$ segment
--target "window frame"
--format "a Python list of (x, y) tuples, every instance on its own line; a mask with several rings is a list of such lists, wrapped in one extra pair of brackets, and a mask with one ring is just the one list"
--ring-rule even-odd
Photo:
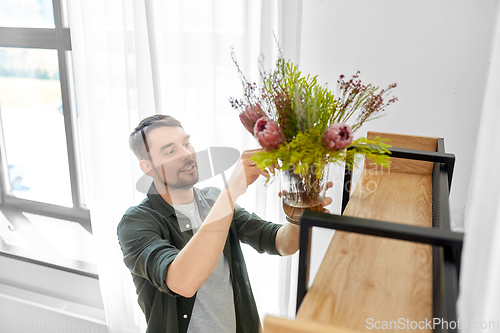
[(5, 207), (14, 208), (20, 211), (77, 222), (88, 231), (92, 232), (89, 210), (84, 206), (83, 195), (83, 186), (81, 170), (81, 162), (77, 145), (76, 104), (73, 111), (71, 94), (73, 82), (72, 69), (69, 65), (70, 57), (68, 53), (72, 50), (70, 32), (70, 28), (64, 26), (63, 17), (63, 10), (61, 0), (52, 0), (55, 28), (32, 28), (0, 27), (0, 47), (32, 48), (57, 50), (61, 93), (70, 180), (73, 207), (67, 207), (19, 198), (7, 192), (5, 181), (8, 170), (5, 155), (5, 149), (3, 132), (0, 118), (0, 155), (1, 159), (0, 170), (0, 208)]

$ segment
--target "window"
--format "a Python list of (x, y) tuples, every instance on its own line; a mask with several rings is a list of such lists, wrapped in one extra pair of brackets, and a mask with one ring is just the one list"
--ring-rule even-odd
[(78, 135), (78, 116), (73, 90), (70, 31), (64, 8), (64, 0), (24, 0), (20, 1), (0, 0), (0, 184), (0, 208), (41, 215), (77, 222), (91, 232), (89, 211), (85, 208), (82, 177), (77, 141)]

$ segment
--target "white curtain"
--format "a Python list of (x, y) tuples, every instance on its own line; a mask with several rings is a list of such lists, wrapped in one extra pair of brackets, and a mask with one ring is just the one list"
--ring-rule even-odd
[[(221, 0), (208, 2), (200, 0), (181, 1), (141, 0), (71, 0), (68, 5), (73, 51), (76, 96), (80, 122), (83, 160), (86, 169), (87, 203), (91, 211), (92, 225), (100, 250), (99, 279), (110, 333), (144, 332), (145, 326), (144, 317), (138, 306), (130, 274), (123, 263), (116, 235), (116, 226), (127, 208), (140, 202), (144, 195), (135, 191), (135, 183), (141, 175), (138, 163), (128, 147), (128, 135), (141, 119), (155, 113), (169, 114), (179, 119), (187, 132), (191, 134), (194, 146), (199, 151), (211, 146), (228, 146), (241, 150), (257, 147), (257, 143), (244, 129), (235, 110), (231, 109), (227, 98), (240, 95), (242, 90), (235, 66), (231, 59), (232, 46), (239, 64), (250, 80), (258, 80), (257, 59), (261, 53), (266, 55), (266, 68), (270, 68), (276, 55), (273, 32), (280, 41), (278, 1), (247, 1)], [(296, 272), (291, 273), (292, 259), (260, 255), (251, 249), (244, 247), (248, 270), (261, 317), (268, 313), (283, 316), (293, 314), (294, 295), (289, 293), (296, 288), (291, 283)], [(271, 221), (284, 221), (278, 196), (279, 181), (265, 189), (262, 183), (254, 185), (239, 202), (244, 207)], [(202, 182), (199, 186), (223, 186), (221, 176)]]
[(116, 234), (116, 227), (126, 209), (140, 201), (133, 187), (138, 174), (136, 163), (128, 148), (128, 136), (141, 117), (154, 113), (154, 105), (151, 69), (144, 4), (137, 1), (123, 1), (73, 0), (68, 2), (69, 21), (71, 30), (76, 99), (79, 115), (82, 150), (82, 160), (85, 166), (86, 202), (90, 210), (93, 232), (99, 247), (99, 280), (110, 333), (123, 333), (144, 331), (144, 318), (138, 306), (130, 273), (124, 265)]
[(463, 329), (464, 332), (500, 332), (500, 175), (499, 171), (500, 159), (496, 146), (500, 139), (500, 24), (498, 20), (500, 12), (497, 8), (497, 21), (492, 50), (490, 68), (483, 106), (481, 122), (475, 155), (474, 166), (465, 218), (465, 237), (460, 282), (460, 292), (458, 304), (459, 317), (462, 322), (467, 323), (468, 328)]

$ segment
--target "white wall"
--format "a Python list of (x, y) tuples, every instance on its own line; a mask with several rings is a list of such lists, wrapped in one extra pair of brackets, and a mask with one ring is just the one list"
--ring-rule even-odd
[(462, 227), (476, 141), (492, 43), (492, 34), (499, 0), (464, 1), (438, 0), (403, 1), (399, 0), (339, 1), (304, 0), (302, 7), (302, 32), (300, 38), (300, 66), (304, 73), (318, 74), (319, 82), (327, 82), (333, 90), (340, 74), (351, 75), (360, 69), (362, 82), (376, 84), (384, 87), (393, 82), (399, 83), (394, 93), (400, 100), (387, 109), (387, 116), (366, 125), (356, 134), (365, 135), (367, 130), (371, 130), (445, 138), (446, 151), (456, 154), (456, 163), (450, 201), (453, 227)]
[[(500, 175), (497, 171), (500, 160), (500, 155), (491, 153), (491, 144), (500, 141), (500, 72), (500, 20), (497, 20), (494, 45), (492, 51), (491, 64), (485, 96), (483, 110), (474, 163), (474, 171), (472, 175), (468, 201), (465, 216), (465, 227), (467, 231), (464, 240), (461, 264), (459, 299), (457, 303), (458, 317), (465, 323), (470, 323), (470, 328), (462, 330), (462, 333), (475, 332), (500, 332), (498, 325), (500, 321), (500, 254), (500, 182)], [(490, 329), (496, 325), (496, 330)]]

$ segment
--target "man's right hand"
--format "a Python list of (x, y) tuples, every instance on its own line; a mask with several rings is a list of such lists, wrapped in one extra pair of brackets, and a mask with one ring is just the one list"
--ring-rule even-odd
[(229, 190), (234, 201), (239, 196), (245, 193), (249, 185), (255, 182), (256, 179), (261, 175), (268, 176), (268, 173), (265, 171), (261, 171), (255, 162), (249, 160), (254, 154), (258, 152), (263, 151), (262, 147), (261, 149), (245, 150), (241, 155), (234, 169), (228, 182)]

